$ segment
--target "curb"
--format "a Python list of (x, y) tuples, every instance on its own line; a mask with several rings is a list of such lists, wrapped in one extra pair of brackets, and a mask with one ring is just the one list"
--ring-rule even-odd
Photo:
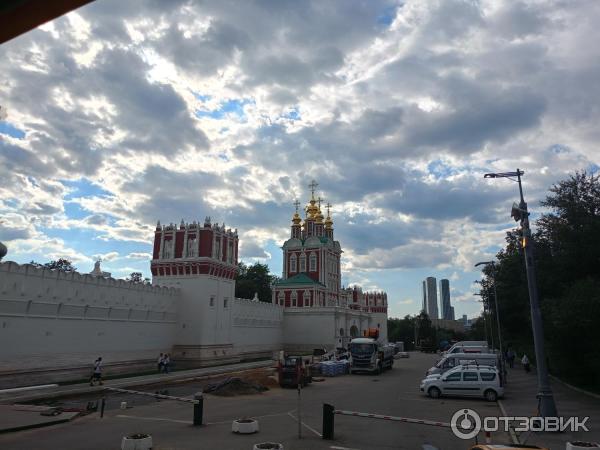
[(132, 386), (148, 386), (156, 384), (170, 383), (192, 381), (199, 379), (231, 373), (270, 367), (274, 364), (272, 360), (267, 360), (248, 363), (249, 367), (221, 366), (208, 367), (206, 373), (190, 373), (197, 369), (187, 371), (181, 371), (172, 375), (162, 376), (142, 380), (131, 377), (119, 380), (118, 379), (109, 384), (105, 382), (105, 386), (84, 386), (51, 392), (38, 392), (27, 395), (0, 398), (0, 404), (7, 404), (61, 398), (95, 393), (102, 394), (106, 387), (113, 387), (124, 388)]
[(587, 395), (596, 399), (600, 399), (600, 395), (577, 387), (563, 381), (556, 377), (556, 376), (549, 374), (549, 377), (554, 381), (558, 382), (567, 387), (577, 392)]
[[(513, 444), (517, 445), (521, 444), (514, 430), (509, 426), (509, 432)], [(503, 404), (499, 398), (497, 402), (502, 413), (503, 417), (508, 417), (508, 416)]]
[(44, 422), (32, 424), (18, 426), (9, 428), (0, 429), (0, 434), (22, 431), (60, 424), (64, 423), (69, 422), (80, 416), (80, 413), (69, 418), (65, 418)]

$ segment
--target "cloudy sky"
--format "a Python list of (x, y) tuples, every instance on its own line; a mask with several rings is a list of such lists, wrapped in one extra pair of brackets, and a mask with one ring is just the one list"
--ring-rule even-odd
[(517, 196), (516, 185), (508, 180), (483, 180), (482, 173), (524, 169), (525, 195), (535, 215), (548, 186), (576, 170), (596, 171), (600, 162), (600, 45), (600, 3), (596, 1), (335, 1), (126, 1), (99, 0), (0, 46), (0, 104), (9, 114), (0, 124), (0, 238), (9, 248), (8, 260), (24, 262), (70, 257), (81, 272), (91, 271), (95, 257), (102, 256), (104, 269), (121, 278), (136, 270), (148, 276), (151, 241), (156, 222), (203, 220), (207, 215), (240, 231), (242, 260), (266, 262), (276, 274), (281, 272), (280, 244), (288, 237), (295, 196), (306, 202), (311, 178), (319, 182), (318, 193), (331, 203), (336, 236), (343, 248), (344, 283), (387, 291), (393, 317), (419, 311), (422, 279), (429, 275), (450, 278), (456, 314), (476, 315), (474, 262), (493, 258), (511, 227), (510, 206)]

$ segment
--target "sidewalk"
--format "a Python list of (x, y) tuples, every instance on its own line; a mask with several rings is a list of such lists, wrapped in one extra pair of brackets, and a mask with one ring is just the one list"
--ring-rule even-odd
[[(554, 450), (562, 450), (566, 448), (566, 443), (575, 441), (600, 442), (600, 399), (576, 391), (560, 383), (551, 380), (550, 382), (559, 416), (564, 418), (573, 417), (590, 417), (586, 423), (589, 432), (582, 431), (578, 432), (565, 431), (561, 433), (537, 432), (530, 433), (526, 432), (516, 433), (520, 443), (525, 443), (529, 445), (536, 445)], [(537, 416), (538, 401), (536, 397), (537, 391), (537, 375), (534, 367), (528, 375), (520, 364), (515, 364), (515, 368), (509, 370), (505, 396), (500, 402), (508, 416)]]
[(106, 380), (103, 386), (90, 386), (88, 382), (76, 384), (54, 387), (33, 391), (0, 393), (0, 405), (5, 404), (32, 402), (45, 399), (50, 399), (91, 393), (100, 392), (106, 387), (126, 388), (132, 386), (138, 386), (157, 383), (163, 383), (177, 381), (190, 380), (201, 377), (223, 374), (243, 370), (267, 367), (275, 365), (272, 360), (261, 361), (200, 368), (173, 372), (169, 374), (159, 373), (147, 375), (116, 379)]

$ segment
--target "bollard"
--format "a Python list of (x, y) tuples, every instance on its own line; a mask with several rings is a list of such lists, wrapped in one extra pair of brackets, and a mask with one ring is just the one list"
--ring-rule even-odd
[(103, 397), (101, 401), (101, 406), (100, 417), (103, 418), (104, 414), (105, 407), (106, 401), (107, 400)]
[(491, 435), (490, 431), (485, 431), (485, 443), (487, 444), (491, 444)]
[(198, 403), (194, 403), (193, 426), (201, 426), (203, 419), (203, 395), (202, 390), (194, 395), (194, 399)]
[(334, 406), (327, 404), (323, 404), (323, 417), (322, 434), (322, 438), (326, 440), (333, 440), (334, 432), (334, 420), (335, 410)]

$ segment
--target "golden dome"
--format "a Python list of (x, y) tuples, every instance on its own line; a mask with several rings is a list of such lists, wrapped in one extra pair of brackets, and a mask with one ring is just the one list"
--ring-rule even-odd
[(316, 216), (319, 211), (319, 209), (316, 205), (316, 201), (314, 197), (310, 200), (309, 204), (306, 209), (308, 219), (316, 219)]
[(325, 227), (328, 229), (332, 228), (333, 222), (333, 221), (329, 215), (328, 215), (326, 219), (325, 220)]
[(316, 223), (320, 224), (323, 223), (324, 216), (323, 215), (320, 209), (318, 209), (315, 217), (316, 221)]
[(300, 225), (302, 219), (301, 218), (298, 213), (299, 212), (296, 212), (293, 217), (292, 220), (293, 224), (296, 225)]

